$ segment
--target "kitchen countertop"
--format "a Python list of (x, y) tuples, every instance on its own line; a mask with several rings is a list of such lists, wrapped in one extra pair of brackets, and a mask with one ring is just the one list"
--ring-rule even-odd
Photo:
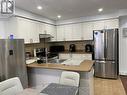
[(47, 63), (39, 64), (35, 62), (26, 66), (29, 68), (36, 68), (49, 69), (55, 69), (62, 70), (75, 71), (88, 72), (90, 72), (93, 66), (94, 62), (95, 61), (88, 60), (84, 60), (81, 64), (77, 66), (78, 65), (74, 66), (76, 65), (67, 65), (55, 63)]

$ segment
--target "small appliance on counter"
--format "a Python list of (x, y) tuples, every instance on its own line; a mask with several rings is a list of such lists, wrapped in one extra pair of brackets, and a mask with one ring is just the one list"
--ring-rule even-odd
[(70, 44), (69, 48), (69, 52), (75, 52), (76, 51), (76, 47), (75, 44)]
[(93, 46), (90, 44), (86, 44), (85, 47), (85, 52), (93, 52)]

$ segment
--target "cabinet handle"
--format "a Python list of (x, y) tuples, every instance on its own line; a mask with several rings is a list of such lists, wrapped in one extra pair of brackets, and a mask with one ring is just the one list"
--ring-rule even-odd
[(30, 43), (33, 43), (33, 39), (30, 39)]

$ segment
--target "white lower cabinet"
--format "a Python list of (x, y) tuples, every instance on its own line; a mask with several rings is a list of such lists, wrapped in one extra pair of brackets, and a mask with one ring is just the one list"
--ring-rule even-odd
[(92, 54), (73, 54), (69, 53), (63, 54), (65, 53), (59, 53), (59, 59), (71, 59), (69, 58), (75, 59), (79, 59), (84, 58), (86, 60), (92, 60)]

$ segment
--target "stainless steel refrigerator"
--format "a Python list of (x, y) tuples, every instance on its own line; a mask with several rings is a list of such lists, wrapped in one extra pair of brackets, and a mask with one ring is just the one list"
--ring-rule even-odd
[(109, 29), (105, 30), (95, 30), (94, 33), (94, 51), (95, 67), (95, 76), (105, 78), (117, 78), (118, 76), (119, 69), (117, 68), (119, 67), (118, 52), (119, 48), (117, 47), (119, 47), (118, 42), (118, 29)]
[(19, 77), (24, 88), (28, 87), (27, 68), (26, 70), (25, 57), (24, 44), (24, 40), (22, 39), (11, 39), (13, 40), (5, 39), (0, 39), (0, 81), (1, 81), (14, 77)]

